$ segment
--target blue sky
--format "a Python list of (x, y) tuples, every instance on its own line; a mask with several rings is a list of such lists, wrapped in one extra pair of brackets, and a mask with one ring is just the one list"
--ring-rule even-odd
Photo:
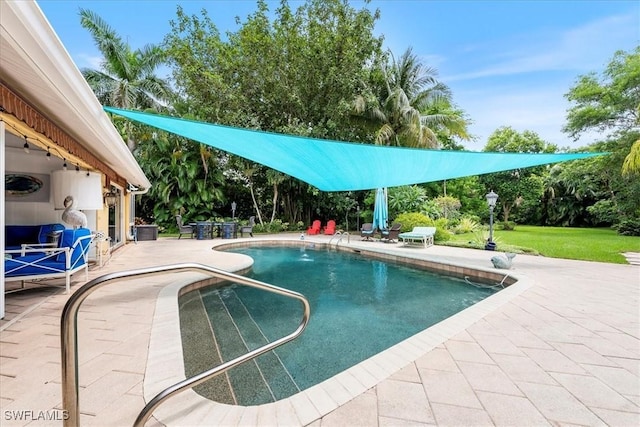
[[(385, 37), (385, 47), (399, 57), (410, 45), (424, 63), (438, 70), (440, 80), (452, 88), (454, 101), (473, 121), (470, 129), (476, 140), (464, 144), (468, 150), (482, 150), (490, 134), (501, 126), (510, 126), (519, 131), (530, 130), (561, 147), (580, 147), (596, 139), (599, 135), (589, 133), (575, 143), (561, 131), (569, 105), (564, 97), (580, 75), (603, 71), (617, 50), (630, 51), (640, 44), (640, 0), (496, 0), (492, 1), (476, 0), (373, 0), (366, 8), (382, 11), (374, 32)], [(95, 11), (135, 48), (151, 43), (159, 43), (170, 29), (169, 20), (175, 17), (176, 4), (180, 4), (188, 14), (196, 14), (204, 8), (221, 32), (236, 30), (235, 16), (243, 20), (255, 10), (255, 0), (182, 0), (39, 0), (39, 5), (78, 66), (97, 68), (100, 56), (89, 33), (80, 26), (78, 12), (80, 7)], [(351, 1), (354, 8), (366, 7), (363, 1)], [(289, 4), (294, 7), (302, 2), (290, 0)], [(273, 0), (271, 8), (276, 9), (279, 3)]]

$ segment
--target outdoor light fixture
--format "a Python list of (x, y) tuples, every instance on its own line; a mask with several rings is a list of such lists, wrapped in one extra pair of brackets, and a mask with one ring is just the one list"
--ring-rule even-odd
[(67, 168), (67, 163), (65, 158), (64, 160), (63, 166), (63, 170), (65, 170), (66, 172)]
[(30, 152), (29, 145), (27, 141), (27, 136), (24, 136), (25, 141), (23, 147), (25, 153), (29, 154)]
[(79, 172), (80, 171), (79, 164), (76, 164), (75, 170), (77, 171), (75, 172)]
[(498, 198), (498, 194), (494, 193), (492, 189), (486, 196), (486, 200), (489, 207), (490, 216), (489, 233), (489, 238), (485, 246), (485, 250), (495, 250), (497, 245), (493, 240), (493, 212)]
[(47, 151), (46, 155), (47, 161), (50, 161), (51, 159), (51, 155), (49, 147), (47, 147)]
[(104, 194), (104, 200), (108, 207), (113, 207), (116, 205), (117, 201), (117, 196), (115, 193), (111, 192), (108, 192)]
[(64, 201), (67, 196), (73, 197), (74, 201), (74, 208), (78, 210), (102, 210), (104, 206), (102, 196), (102, 176), (98, 173), (89, 173), (89, 175), (82, 174), (72, 170), (56, 170), (51, 173), (51, 194), (54, 205), (54, 209), (61, 210), (65, 208)]

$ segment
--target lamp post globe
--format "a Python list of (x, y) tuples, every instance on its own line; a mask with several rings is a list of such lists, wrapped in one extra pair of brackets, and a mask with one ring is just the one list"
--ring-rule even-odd
[(489, 238), (485, 246), (485, 250), (490, 250), (494, 251), (497, 246), (493, 239), (493, 212), (498, 198), (498, 194), (497, 194), (492, 190), (485, 196), (486, 198), (487, 204), (489, 208), (490, 217), (489, 220)]

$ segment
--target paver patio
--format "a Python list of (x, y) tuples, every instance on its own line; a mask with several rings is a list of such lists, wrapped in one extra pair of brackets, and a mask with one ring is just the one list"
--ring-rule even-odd
[[(210, 406), (187, 392), (157, 409), (159, 420), (151, 420), (147, 425), (310, 425), (314, 426), (469, 425), (593, 425), (640, 426), (640, 267), (517, 255), (511, 272), (530, 284), (524, 290), (480, 306), (455, 321), (436, 325), (406, 344), (339, 376), (339, 380), (279, 403), (246, 409), (221, 405)], [(167, 360), (181, 360), (171, 344), (161, 348), (157, 336), (159, 324), (175, 328), (178, 319), (166, 317), (161, 304), (175, 310), (176, 300), (166, 297), (166, 290), (203, 277), (193, 272), (131, 280), (98, 290), (87, 299), (79, 313), (80, 408), (82, 425), (111, 426), (131, 425), (151, 391), (163, 381), (156, 373), (172, 369)], [(45, 288), (6, 295), (7, 315), (0, 325), (0, 385), (1, 425), (61, 425), (63, 416), (60, 377), (60, 313), (68, 297), (61, 288)], [(231, 270), (249, 266), (245, 256), (211, 251), (212, 246), (226, 241), (169, 238), (129, 245), (115, 252), (104, 268), (91, 270), (91, 278), (115, 271), (180, 262), (197, 262)], [(424, 249), (362, 241), (357, 236), (340, 245), (376, 250), (450, 264), (490, 269), (490, 252), (437, 246)], [(308, 237), (309, 242), (327, 242), (328, 236)], [(76, 275), (72, 291), (78, 288), (84, 276)], [(254, 238), (297, 239), (297, 235)]]

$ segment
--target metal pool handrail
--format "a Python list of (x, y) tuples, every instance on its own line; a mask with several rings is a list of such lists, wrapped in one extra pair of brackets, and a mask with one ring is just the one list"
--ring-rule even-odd
[(111, 282), (143, 276), (163, 274), (167, 272), (179, 272), (194, 271), (207, 273), (211, 276), (232, 281), (241, 284), (299, 300), (303, 306), (303, 315), (302, 320), (298, 327), (290, 334), (247, 353), (167, 388), (150, 400), (140, 413), (134, 423), (134, 427), (142, 427), (157, 407), (168, 398), (185, 390), (190, 389), (212, 377), (224, 372), (229, 369), (269, 351), (298, 337), (303, 331), (308, 323), (310, 315), (310, 307), (308, 301), (302, 294), (232, 273), (219, 269), (196, 263), (183, 263), (171, 265), (139, 269), (107, 274), (92, 280), (81, 287), (69, 298), (62, 312), (61, 319), (61, 356), (63, 409), (65, 413), (64, 427), (79, 426), (79, 392), (78, 369), (77, 320), (78, 310), (83, 301), (93, 292)]

